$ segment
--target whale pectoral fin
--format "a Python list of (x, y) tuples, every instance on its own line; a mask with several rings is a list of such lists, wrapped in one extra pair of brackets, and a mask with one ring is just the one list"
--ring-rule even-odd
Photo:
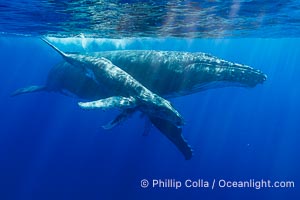
[(79, 98), (74, 94), (72, 93), (67, 90), (63, 89), (62, 89), (58, 91), (59, 93), (65, 96), (67, 96), (73, 98)]
[(136, 107), (136, 100), (132, 97), (124, 97), (116, 96), (114, 97), (110, 97), (108, 98), (95, 101), (87, 102), (79, 102), (78, 105), (83, 109), (100, 109), (105, 110), (113, 108), (118, 108), (122, 110)]
[(181, 152), (184, 156), (186, 160), (190, 160), (192, 158), (193, 152), (191, 148), (188, 144), (184, 139), (181, 133), (182, 133), (182, 128), (176, 126), (169, 122), (169, 121), (154, 117), (149, 117), (150, 120), (156, 128), (162, 132)]
[(108, 130), (113, 128), (120, 124), (131, 116), (136, 110), (134, 109), (127, 109), (125, 110), (121, 113), (118, 115), (112, 120), (107, 124), (102, 126), (102, 128)]
[(122, 113), (119, 115), (108, 123), (108, 124), (103, 125), (102, 128), (106, 130), (109, 130), (117, 126), (118, 125), (119, 125), (124, 121), (126, 120), (127, 116), (123, 115), (123, 113)]
[(42, 91), (47, 91), (47, 87), (45, 86), (40, 86), (32, 85), (34, 86), (30, 86), (23, 88), (21, 88), (13, 92), (10, 96), (13, 96), (11, 97), (16, 96), (22, 94), (37, 92)]

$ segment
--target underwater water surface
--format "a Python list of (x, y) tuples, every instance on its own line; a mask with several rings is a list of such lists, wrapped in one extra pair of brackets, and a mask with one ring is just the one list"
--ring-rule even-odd
[[(0, 5), (0, 63), (0, 199), (164, 199), (299, 199), (300, 167), (299, 157), (300, 153), (300, 123), (300, 72), (299, 1), (278, 1), (274, 5), (270, 0), (260, 4), (256, 1), (234, 1), (227, 3), (220, 1), (208, 1), (204, 3), (176, 1), (163, 1), (159, 4), (153, 1), (69, 1), (32, 1), (24, 6), (26, 1), (2, 1)], [(228, 61), (245, 64), (262, 71), (267, 75), (267, 80), (253, 88), (230, 87), (208, 90), (190, 95), (169, 99), (184, 118), (183, 135), (194, 150), (193, 158), (187, 161), (170, 141), (153, 127), (147, 136), (143, 135), (145, 128), (145, 119), (137, 113), (120, 125), (111, 130), (105, 130), (101, 127), (117, 115), (119, 111), (83, 110), (76, 105), (79, 99), (52, 92), (44, 92), (28, 94), (15, 97), (10, 96), (16, 89), (32, 85), (41, 85), (45, 84), (49, 70), (63, 59), (39, 38), (51, 35), (47, 38), (64, 52), (99, 52), (109, 50), (160, 50), (208, 53)], [(294, 182), (293, 187), (261, 187), (257, 184), (251, 187), (222, 187), (223, 181), (278, 181), (283, 184)], [(195, 23), (188, 27), (183, 26), (189, 18), (181, 16), (183, 11), (189, 13)], [(196, 181), (194, 187), (183, 186), (186, 180)], [(164, 182), (164, 187), (153, 186), (155, 179)], [(220, 23), (214, 25), (209, 23), (211, 18), (218, 19)], [(153, 13), (144, 18), (141, 13)], [(145, 188), (144, 180), (149, 181), (149, 185)], [(180, 188), (175, 187), (179, 182), (183, 184)], [(224, 26), (224, 22), (229, 22), (228, 26)], [(121, 20), (115, 18), (110, 16), (118, 16)]]

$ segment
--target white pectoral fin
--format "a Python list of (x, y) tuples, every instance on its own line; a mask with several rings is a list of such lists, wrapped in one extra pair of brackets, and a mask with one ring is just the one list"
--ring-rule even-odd
[(116, 108), (124, 110), (124, 109), (133, 108), (136, 106), (136, 102), (135, 98), (131, 97), (127, 97), (115, 96), (114, 97), (110, 97), (108, 98), (95, 101), (87, 102), (79, 102), (78, 104), (81, 108), (86, 109), (100, 109), (105, 110), (109, 109)]

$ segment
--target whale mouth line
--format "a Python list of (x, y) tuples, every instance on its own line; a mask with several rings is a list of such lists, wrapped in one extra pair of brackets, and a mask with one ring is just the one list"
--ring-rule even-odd
[(174, 98), (182, 96), (191, 95), (197, 93), (197, 92), (201, 92), (213, 89), (217, 89), (224, 88), (232, 87), (251, 88), (257, 85), (255, 84), (252, 85), (250, 84), (238, 82), (222, 81), (211, 81), (213, 82), (208, 82), (195, 85), (193, 87), (183, 91), (170, 93), (169, 95), (165, 95), (162, 97), (169, 98)]

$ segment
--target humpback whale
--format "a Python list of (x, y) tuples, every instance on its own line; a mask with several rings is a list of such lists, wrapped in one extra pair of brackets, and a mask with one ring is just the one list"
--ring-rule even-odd
[(267, 76), (262, 72), (249, 66), (227, 61), (205, 53), (200, 52), (192, 53), (188, 52), (170, 51), (138, 50), (120, 50), (116, 51), (107, 51), (90, 53), (88, 54), (96, 57), (102, 57), (106, 58), (119, 67), (131, 75), (151, 91), (161, 96), (169, 98), (187, 95), (209, 89), (232, 86), (247, 87), (253, 87), (265, 81)]
[[(208, 54), (199, 52), (193, 53), (187, 52), (165, 51), (141, 50), (120, 50), (116, 51), (106, 51), (86, 54), (95, 57), (102, 57), (107, 59), (120, 68), (125, 71), (151, 91), (165, 98), (170, 98), (192, 94), (198, 92), (204, 91), (209, 89), (234, 86), (243, 87), (253, 87), (264, 82), (267, 78), (266, 74), (249, 66), (227, 61)], [(82, 69), (76, 67), (65, 61), (63, 61), (52, 68), (49, 73), (47, 83), (47, 88), (34, 86), (30, 92), (47, 90), (58, 91), (67, 90), (79, 97), (85, 99), (99, 99), (103, 93), (92, 78), (92, 74)]]
[[(68, 95), (73, 94), (80, 98), (93, 101), (79, 104), (83, 108), (89, 109), (101, 107), (104, 108), (114, 107), (115, 101), (120, 102), (123, 100), (126, 105), (118, 105), (124, 108), (122, 113), (103, 128), (111, 128), (123, 121), (139, 108), (133, 108), (130, 104), (135, 104), (134, 100), (128, 99), (128, 94), (124, 94), (126, 87), (122, 87), (121, 91), (113, 82), (108, 84), (103, 82), (101, 77), (103, 73), (92, 67), (85, 67), (98, 60), (105, 66), (113, 66), (122, 70), (128, 74), (124, 77), (130, 77), (155, 94), (167, 98), (181, 96), (190, 94), (213, 88), (232, 86), (253, 87), (266, 80), (266, 75), (260, 71), (248, 66), (235, 63), (223, 60), (205, 53), (195, 53), (168, 51), (134, 50), (112, 51), (108, 51), (84, 54), (66, 54), (49, 44), (64, 56), (64, 54), (71, 57), (76, 56), (75, 61), (67, 58), (50, 70), (45, 86), (31, 86), (17, 90), (12, 95), (17, 95), (25, 93), (43, 91), (53, 91)], [(184, 155), (186, 159), (190, 159), (192, 155), (191, 149), (186, 143), (181, 134), (182, 130), (179, 124), (171, 120), (165, 120), (164, 116), (158, 117), (150, 111), (148, 107), (144, 107), (139, 110), (145, 113), (149, 118), (153, 125), (161, 131)], [(87, 56), (90, 60), (87, 64), (83, 62)], [(103, 99), (107, 99), (106, 103), (110, 105), (103, 105)], [(126, 99), (121, 99), (120, 96), (124, 95)], [(116, 98), (109, 98), (117, 94)], [(115, 94), (110, 94), (113, 90)]]
[[(152, 92), (142, 85), (126, 72), (115, 65), (105, 58), (101, 57), (94, 57), (86, 55), (74, 54), (68, 54), (61, 51), (46, 40), (43, 40), (61, 55), (65, 61), (69, 63), (69, 67), (72, 66), (79, 76), (84, 78), (83, 83), (89, 85), (94, 93), (97, 93), (93, 97), (99, 96), (102, 99), (86, 102), (79, 102), (78, 105), (84, 109), (100, 109), (104, 110), (114, 108), (119, 108), (122, 112), (105, 127), (112, 127), (119, 123), (128, 117), (129, 115), (138, 110), (147, 116), (153, 124), (155, 126), (181, 151), (187, 160), (192, 157), (192, 150), (182, 136), (182, 129), (181, 127), (184, 123), (183, 119), (177, 110), (172, 106), (170, 102)], [(64, 92), (55, 82), (47, 82), (47, 86), (31, 86), (17, 90), (11, 95), (14, 96), (20, 94), (45, 90), (46, 91), (56, 90), (64, 93)], [(72, 92), (79, 93), (81, 95), (80, 90), (76, 92), (76, 87), (74, 88), (70, 82), (66, 80), (67, 84), (63, 86), (67, 88)], [(54, 68), (48, 78), (57, 72), (58, 68)], [(75, 76), (68, 76), (76, 83), (76, 78), (78, 78), (75, 72)], [(82, 96), (89, 96), (89, 92), (84, 91)], [(59, 71), (57, 77), (56, 75), (55, 79), (59, 78)]]

